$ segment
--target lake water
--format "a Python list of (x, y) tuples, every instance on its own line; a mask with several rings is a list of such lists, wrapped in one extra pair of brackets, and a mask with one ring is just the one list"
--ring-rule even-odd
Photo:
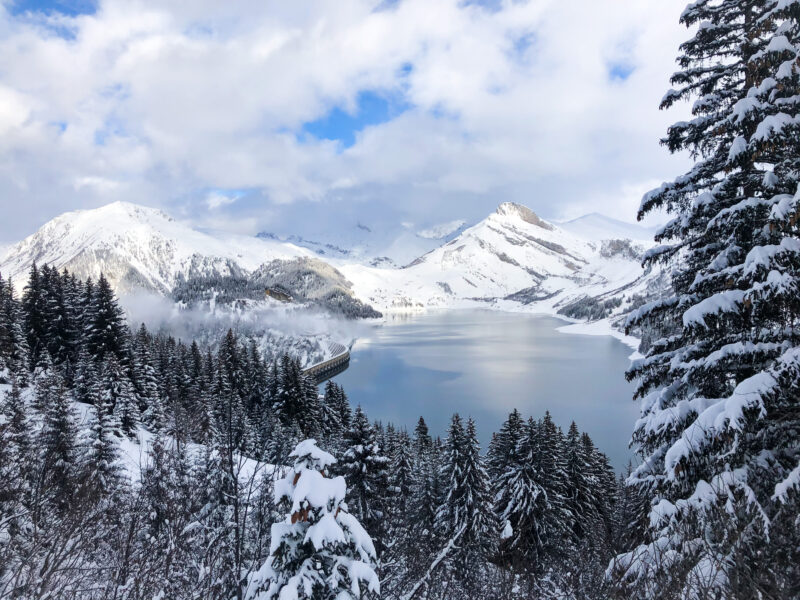
[(483, 448), (513, 408), (517, 408), (526, 417), (540, 418), (548, 409), (556, 423), (566, 430), (572, 420), (591, 436), (597, 446), (609, 456), (615, 468), (622, 469), (632, 455), (627, 445), (639, 410), (632, 400), (633, 386), (625, 381), (624, 373), (629, 363), (630, 348), (612, 337), (564, 334), (556, 330), (563, 322), (552, 317), (474, 310), (452, 310), (390, 317), (386, 323), (374, 327), (354, 345), (349, 369), (335, 378), (344, 388), (354, 406), (360, 404), (371, 419), (394, 423), (412, 430), (419, 416), (424, 417), (433, 435), (445, 435), (452, 412), (475, 418)]

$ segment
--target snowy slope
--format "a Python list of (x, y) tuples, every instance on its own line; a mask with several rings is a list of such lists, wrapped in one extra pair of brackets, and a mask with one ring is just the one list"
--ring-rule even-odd
[(159, 210), (121, 202), (116, 202), (97, 209), (69, 212), (50, 221), (34, 234), (7, 249), (0, 259), (0, 271), (4, 276), (23, 281), (32, 262), (49, 264), (61, 268), (67, 268), (81, 278), (97, 278), (102, 271), (119, 293), (142, 289), (164, 293), (171, 289), (178, 275), (234, 274), (252, 271), (263, 263), (274, 259), (313, 255), (308, 250), (286, 243), (224, 233), (211, 234), (198, 231), (178, 222)]
[(638, 259), (645, 246), (626, 239), (592, 241), (585, 227), (581, 237), (541, 219), (525, 206), (505, 202), (491, 215), (444, 245), (425, 255), (404, 269), (384, 270), (356, 264), (343, 264), (338, 267), (352, 283), (356, 296), (382, 310), (401, 310), (435, 307), (483, 306), (514, 310), (523, 306), (531, 310), (554, 312), (581, 298), (619, 298), (622, 303), (615, 312), (623, 312), (638, 295), (653, 291), (658, 274), (642, 272)]

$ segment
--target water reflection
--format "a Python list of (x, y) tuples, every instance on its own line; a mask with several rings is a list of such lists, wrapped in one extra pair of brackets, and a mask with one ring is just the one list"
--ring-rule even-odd
[(541, 417), (547, 409), (565, 430), (573, 418), (581, 430), (586, 430), (619, 469), (632, 457), (627, 445), (638, 411), (632, 399), (633, 386), (624, 380), (630, 349), (611, 337), (560, 334), (556, 329), (564, 323), (549, 317), (485, 311), (442, 311), (415, 315), (403, 315), (375, 328), (354, 346), (349, 370), (335, 378), (345, 389), (353, 404), (361, 404), (372, 419), (391, 422), (412, 429), (420, 415), (424, 416), (433, 434), (444, 435), (451, 413), (456, 412), (475, 417), (483, 446), (515, 406), (526, 416)]

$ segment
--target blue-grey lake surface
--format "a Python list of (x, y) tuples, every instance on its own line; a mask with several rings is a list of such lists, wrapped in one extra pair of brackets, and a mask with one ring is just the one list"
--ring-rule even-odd
[(493, 430), (497, 430), (512, 409), (517, 407), (524, 416), (542, 417), (547, 409), (565, 431), (573, 419), (581, 431), (587, 431), (599, 448), (608, 455), (615, 468), (622, 469), (632, 456), (628, 444), (638, 412), (637, 403), (632, 401), (633, 385), (625, 382), (624, 373), (629, 363), (630, 348), (612, 337), (564, 334), (555, 329), (565, 323), (552, 317), (477, 310), (452, 310), (389, 317), (386, 323), (377, 326), (355, 343), (349, 369), (335, 378), (345, 389), (353, 406), (361, 405), (371, 419), (394, 423), (411, 431), (420, 415), (424, 417), (433, 435), (445, 435), (452, 412), (475, 418), (484, 450)]

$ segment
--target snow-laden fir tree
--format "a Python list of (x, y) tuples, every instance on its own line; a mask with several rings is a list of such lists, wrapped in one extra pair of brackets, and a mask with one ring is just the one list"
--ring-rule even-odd
[(117, 443), (122, 436), (120, 424), (114, 409), (113, 398), (109, 393), (97, 398), (90, 431), (87, 442), (88, 446), (82, 458), (82, 467), (81, 486), (83, 495), (93, 502), (110, 500), (122, 482), (122, 477), (120, 467), (118, 463), (119, 452)]
[(129, 333), (124, 314), (107, 279), (101, 274), (86, 306), (86, 313), (83, 318), (89, 351), (94, 358), (101, 360), (105, 358), (108, 353), (112, 353), (119, 361), (124, 361), (127, 355), (128, 337)]
[(0, 499), (0, 580), (4, 571), (4, 565), (9, 557), (11, 540), (25, 527), (30, 518), (24, 508), (32, 486), (32, 471), (30, 463), (32, 454), (33, 435), (27, 407), (18, 384), (15, 380), (0, 402)]
[(150, 425), (152, 421), (152, 414), (156, 411), (163, 411), (163, 406), (153, 406), (162, 403), (158, 383), (158, 378), (150, 347), (151, 343), (149, 333), (143, 323), (139, 328), (132, 345), (133, 357), (131, 370), (134, 375), (133, 382), (140, 409), (144, 423)]
[(27, 341), (23, 330), (24, 318), (19, 303), (14, 296), (14, 290), (10, 280), (5, 282), (0, 275), (0, 382), (9, 382), (16, 376), (18, 383), (24, 383), (24, 373), (28, 366), (27, 362)]
[(377, 598), (381, 589), (375, 570), (376, 557), (372, 540), (356, 518), (349, 513), (345, 504), (346, 484), (343, 477), (329, 477), (329, 469), (336, 462), (333, 456), (319, 449), (313, 439), (299, 443), (291, 454), (293, 465), (285, 477), (275, 484), (275, 499), (287, 512), (286, 519), (272, 526), (270, 556), (261, 569), (252, 575), (245, 596), (246, 600), (337, 600)]
[(106, 356), (101, 367), (100, 378), (102, 388), (100, 400), (102, 404), (110, 406), (119, 425), (119, 430), (129, 437), (135, 437), (137, 428), (141, 420), (138, 405), (133, 386), (126, 372), (114, 354), (110, 351)]
[(447, 562), (459, 579), (464, 581), (467, 593), (472, 593), (479, 579), (487, 557), (493, 553), (497, 536), (497, 526), (493, 515), (487, 475), (483, 464), (473, 419), (469, 419), (465, 428), (459, 415), (454, 413), (448, 432), (440, 475), (444, 481), (445, 497), (436, 514), (435, 527), (446, 544), (452, 547), (447, 557)]
[(543, 451), (539, 424), (532, 419), (528, 420), (522, 432), (516, 432), (516, 417), (513, 412), (509, 420), (515, 437), (520, 436), (514, 451), (514, 455), (497, 481), (496, 510), (503, 527), (500, 538), (500, 565), (525, 573), (542, 574), (548, 562), (548, 544), (553, 533), (551, 503), (544, 486), (541, 462)]
[(672, 125), (664, 142), (673, 151), (688, 150), (696, 161), (690, 171), (644, 196), (638, 216), (664, 209), (675, 216), (655, 237), (663, 244), (646, 254), (645, 263), (666, 262), (671, 268), (672, 295), (631, 315), (629, 326), (642, 326), (654, 340), (645, 357), (635, 363), (628, 375), (637, 379), (642, 415), (632, 436), (643, 460), (630, 479), (650, 485), (654, 493), (649, 542), (619, 557), (610, 572), (643, 597), (792, 597), (797, 571), (787, 568), (797, 551), (780, 551), (774, 544), (785, 544), (784, 550), (799, 547), (796, 521), (788, 537), (773, 525), (784, 509), (781, 492), (797, 485), (800, 381), (798, 318), (800, 311), (800, 193), (798, 186), (798, 4), (795, 0), (697, 1), (685, 8), (680, 21), (698, 29), (681, 47), (680, 67), (661, 106), (666, 108), (683, 99), (694, 98), (692, 119)]
[(350, 512), (365, 528), (375, 541), (379, 559), (381, 556), (383, 535), (387, 525), (387, 501), (389, 493), (389, 476), (388, 472), (389, 460), (380, 446), (375, 428), (370, 422), (360, 407), (356, 408), (351, 425), (344, 438), (345, 451), (334, 471), (344, 477), (348, 485), (348, 505)]
[(572, 533), (573, 541), (577, 543), (585, 537), (590, 528), (590, 523), (595, 507), (595, 503), (592, 493), (593, 484), (588, 467), (592, 458), (585, 453), (585, 447), (581, 440), (581, 435), (574, 421), (570, 425), (566, 438), (566, 454), (567, 488), (566, 506), (571, 514)]
[(78, 465), (77, 442), (78, 433), (73, 409), (62, 379), (51, 366), (36, 382), (36, 402), (43, 415), (41, 428), (38, 433), (37, 446), (40, 453), (41, 469), (40, 480), (51, 503), (60, 510), (66, 510), (72, 500)]

